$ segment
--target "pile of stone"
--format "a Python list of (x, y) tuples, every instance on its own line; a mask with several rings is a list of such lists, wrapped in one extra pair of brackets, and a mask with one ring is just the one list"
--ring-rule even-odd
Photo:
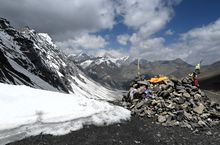
[(157, 83), (151, 83), (145, 80), (137, 80), (132, 84), (127, 96), (124, 96), (123, 100), (123, 104), (126, 108), (130, 109), (133, 115), (152, 117), (156, 118), (157, 122), (158, 122), (165, 126), (177, 126), (186, 127), (192, 129), (192, 130), (197, 128), (204, 127), (209, 127), (218, 124), (220, 121), (220, 105), (209, 100), (205, 93), (197, 87), (193, 85), (193, 80), (189, 77), (184, 78), (179, 80), (173, 77), (172, 78), (168, 78), (164, 80)]

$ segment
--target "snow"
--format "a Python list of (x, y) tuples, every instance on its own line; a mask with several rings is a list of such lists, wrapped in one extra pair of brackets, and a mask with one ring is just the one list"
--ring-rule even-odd
[(84, 69), (86, 68), (94, 61), (92, 60), (87, 60), (83, 62), (79, 65)]
[(97, 59), (91, 60), (91, 59), (84, 61), (81, 63), (80, 62), (80, 66), (84, 69), (90, 66), (91, 65), (99, 65), (106, 62), (108, 66), (109, 65), (111, 68), (111, 65), (110, 64), (113, 63), (117, 66), (119, 67), (125, 62), (129, 59), (129, 56), (119, 57), (121, 58), (116, 58), (109, 56), (103, 56), (105, 57), (101, 57)]
[(50, 45), (54, 46), (54, 42), (53, 44), (52, 39), (47, 33), (38, 33), (38, 37), (39, 36), (43, 39), (41, 40), (47, 41)]
[(122, 120), (126, 120), (130, 118), (130, 111), (118, 106), (113, 105), (105, 101), (90, 99), (86, 98), (80, 94), (63, 94), (61, 93), (35, 89), (25, 86), (17, 86), (5, 84), (0, 83), (0, 144), (5, 144), (9, 142), (24, 138), (25, 137), (42, 133), (47, 134), (60, 135), (68, 133), (71, 131), (77, 130), (81, 128), (86, 124), (93, 124), (98, 125), (111, 124)]
[(73, 78), (77, 84), (73, 83), (71, 85), (74, 90), (74, 92), (82, 95), (87, 98), (92, 99), (102, 100), (113, 101), (119, 98), (118, 97), (113, 91), (112, 91), (104, 87), (90, 79), (86, 78), (86, 77), (79, 73), (79, 75), (85, 82), (85, 83), (83, 82), (75, 76), (72, 76), (72, 80)]

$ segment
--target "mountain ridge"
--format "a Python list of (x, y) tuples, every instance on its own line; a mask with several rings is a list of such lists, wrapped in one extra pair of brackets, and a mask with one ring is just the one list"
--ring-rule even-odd
[[(109, 59), (105, 59), (106, 57), (107, 56), (101, 57), (94, 57), (93, 55), (92, 59), (85, 59), (79, 63), (78, 64), (76, 60), (77, 67), (78, 65), (84, 73), (85, 73), (96, 81), (97, 81), (102, 84), (108, 86), (115, 88), (119, 88), (123, 89), (128, 88), (128, 85), (130, 81), (136, 77), (137, 77), (138, 71), (137, 73), (138, 65), (138, 59), (134, 58), (129, 57), (131, 56), (126, 56), (123, 58), (127, 58), (123, 61), (121, 61), (120, 65)], [(174, 76), (178, 78), (181, 78), (185, 76), (194, 71), (194, 66), (190, 64), (179, 58), (172, 60), (167, 60), (149, 61), (145, 59), (140, 59), (140, 73), (145, 76), (149, 78), (157, 75), (161, 75)], [(216, 67), (220, 68), (219, 62), (217, 62), (210, 65), (206, 65), (202, 66), (201, 73), (202, 71), (201, 75), (206, 75), (210, 76), (210, 71), (211, 69), (214, 73)], [(114, 58), (123, 60), (122, 57), (120, 58)], [(100, 61), (102, 61), (102, 63), (96, 63)], [(74, 58), (77, 59), (77, 57)]]

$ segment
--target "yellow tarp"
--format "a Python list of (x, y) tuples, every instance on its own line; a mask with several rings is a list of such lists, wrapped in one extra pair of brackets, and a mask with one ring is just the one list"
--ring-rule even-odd
[(163, 77), (158, 77), (152, 78), (149, 80), (147, 80), (151, 83), (158, 83), (164, 80), (167, 80), (168, 78), (169, 77), (161, 76)]

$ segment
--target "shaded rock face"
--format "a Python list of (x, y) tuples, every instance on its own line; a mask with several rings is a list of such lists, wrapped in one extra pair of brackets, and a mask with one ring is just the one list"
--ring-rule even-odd
[(70, 81), (66, 78), (71, 75), (75, 76), (78, 74), (76, 66), (72, 63), (67, 61), (67, 57), (61, 52), (60, 52), (52, 42), (50, 37), (46, 34), (40, 33), (36, 33), (35, 31), (28, 28), (24, 28), (19, 31), (13, 28), (10, 24), (6, 19), (0, 18), (0, 82), (5, 83), (18, 85), (22, 84), (38, 88), (56, 91), (67, 92), (71, 92), (73, 91), (70, 85)]
[[(203, 91), (193, 85), (193, 79), (189, 76), (188, 76), (180, 80), (173, 78), (156, 83), (149, 83), (144, 86), (148, 89), (145, 91), (136, 91), (143, 87), (143, 81), (139, 81), (134, 81), (127, 95), (123, 99), (123, 105), (127, 108), (131, 110), (133, 115), (136, 115), (141, 117), (145, 116), (150, 117), (154, 117), (160, 123), (165, 126), (177, 126), (186, 127), (191, 129), (195, 129), (203, 127), (209, 127), (220, 123), (220, 105), (216, 103), (210, 101)], [(151, 95), (145, 92), (149, 92), (151, 89), (152, 93)]]
[(125, 79), (121, 74), (121, 68), (120, 64), (124, 62), (116, 62), (120, 60), (111, 60), (111, 58), (105, 57), (92, 57), (83, 53), (76, 56), (71, 56), (71, 54), (68, 58), (70, 62), (71, 61), (77, 64), (78, 67), (86, 74), (94, 80), (105, 86), (112, 88), (120, 89), (124, 89), (129, 85), (130, 81), (129, 79)]

